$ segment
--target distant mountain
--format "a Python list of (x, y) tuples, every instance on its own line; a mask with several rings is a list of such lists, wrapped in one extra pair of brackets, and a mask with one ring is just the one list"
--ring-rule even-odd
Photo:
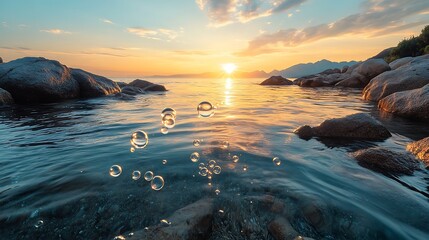
[[(184, 74), (164, 75), (158, 75), (146, 76), (146, 78), (219, 78), (228, 77), (221, 73), (205, 72), (207, 73), (188, 74)], [(264, 78), (269, 77), (269, 74), (263, 71), (243, 72), (239, 71), (232, 73), (231, 77), (236, 78)]]
[(355, 64), (359, 62), (356, 61), (344, 62), (332, 62), (328, 60), (324, 59), (313, 63), (297, 64), (285, 69), (279, 71), (275, 70), (269, 73), (269, 75), (279, 75), (284, 77), (295, 78), (318, 73), (323, 71), (327, 69), (339, 68), (340, 69), (344, 67), (345, 66), (350, 66)]

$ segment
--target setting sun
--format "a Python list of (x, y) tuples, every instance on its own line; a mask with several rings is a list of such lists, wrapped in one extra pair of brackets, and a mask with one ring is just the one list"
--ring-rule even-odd
[(234, 72), (237, 68), (237, 66), (233, 63), (224, 63), (226, 64), (222, 64), (222, 69), (223, 69), (225, 73), (230, 74)]

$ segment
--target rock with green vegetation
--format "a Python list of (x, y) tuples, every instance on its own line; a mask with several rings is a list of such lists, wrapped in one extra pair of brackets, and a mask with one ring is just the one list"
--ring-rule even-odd
[(389, 55), (384, 58), (388, 62), (392, 62), (399, 58), (410, 57), (414, 57), (429, 53), (429, 24), (422, 29), (420, 36), (415, 37), (413, 36), (407, 39), (402, 40), (396, 47), (391, 50)]

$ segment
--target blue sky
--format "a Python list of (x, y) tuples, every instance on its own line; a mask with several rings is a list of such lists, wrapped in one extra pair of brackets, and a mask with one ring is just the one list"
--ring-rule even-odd
[(19, 0), (2, 0), (0, 6), (0, 56), (6, 61), (25, 56), (41, 56), (59, 60), (69, 66), (82, 68), (111, 76), (139, 76), (151, 74), (191, 73), (217, 70), (223, 62), (235, 62), (242, 71), (281, 69), (297, 63), (315, 61), (325, 58), (336, 61), (349, 60), (363, 60), (413, 34), (417, 35), (423, 26), (429, 23), (429, 1), (421, 0), (253, 0), (121, 0), (62, 1), (46, 0), (29, 1)]

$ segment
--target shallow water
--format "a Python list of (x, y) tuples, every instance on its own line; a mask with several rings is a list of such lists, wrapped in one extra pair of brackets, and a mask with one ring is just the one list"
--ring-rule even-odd
[[(368, 146), (379, 145), (403, 152), (407, 142), (429, 136), (429, 125), (381, 114), (373, 104), (361, 100), (360, 91), (325, 88), (309, 89), (295, 86), (269, 87), (256, 85), (262, 79), (159, 79), (150, 81), (165, 84), (169, 91), (138, 96), (136, 100), (126, 101), (111, 97), (32, 106), (19, 106), (0, 109), (0, 236), (11, 239), (110, 239), (120, 234), (126, 234), (157, 224), (178, 209), (207, 196), (215, 199), (215, 208), (231, 212), (226, 219), (215, 219), (211, 239), (272, 239), (265, 227), (276, 214), (257, 207), (248, 197), (272, 195), (284, 203), (289, 214), (282, 213), (300, 234), (318, 239), (429, 239), (429, 209), (428, 194), (429, 176), (427, 170), (418, 171), (412, 176), (391, 178), (361, 167), (349, 155), (350, 151)], [(339, 117), (357, 112), (368, 112), (383, 122), (392, 133), (393, 137), (383, 142), (357, 141), (340, 145), (338, 143), (302, 140), (293, 134), (294, 129), (304, 124), (315, 125), (328, 118)], [(165, 186), (159, 191), (154, 191), (143, 177), (134, 182), (131, 175), (135, 169), (143, 174), (149, 170), (164, 178)], [(161, 133), (161, 111), (166, 107), (173, 107), (177, 112), (176, 125), (165, 135)], [(210, 180), (198, 174), (198, 164), (214, 158), (223, 171)], [(148, 132), (149, 142), (147, 147), (130, 152), (130, 136), (136, 129)], [(322, 214), (323, 222), (319, 227), (309, 223), (304, 212), (308, 206), (316, 206)], [(196, 106), (203, 101), (209, 101), (218, 107), (211, 118), (198, 117)], [(109, 168), (115, 164), (122, 166), (122, 174), (116, 178), (109, 176)], [(260, 224), (250, 229), (246, 218), (257, 218)], [(191, 162), (190, 155), (196, 151), (201, 155), (198, 163)], [(273, 164), (273, 156), (281, 159), (281, 165)], [(195, 138), (202, 141), (199, 147), (192, 145)], [(230, 143), (226, 150), (221, 145), (224, 140)], [(231, 159), (234, 154), (240, 157), (236, 164)]]

